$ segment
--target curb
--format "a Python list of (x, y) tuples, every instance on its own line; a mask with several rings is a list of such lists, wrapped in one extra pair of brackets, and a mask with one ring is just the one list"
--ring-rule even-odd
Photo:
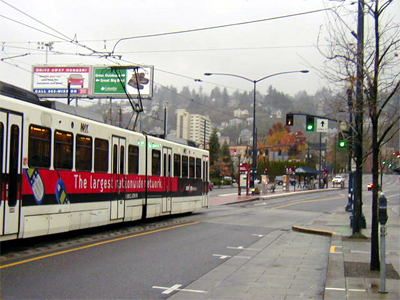
[(324, 230), (318, 230), (304, 227), (296, 226), (292, 226), (292, 230), (294, 231), (306, 233), (315, 234), (326, 236), (328, 236), (332, 237), (332, 236), (337, 234), (336, 232)]
[(222, 204), (220, 205), (228, 205), (240, 203), (247, 202), (262, 200), (267, 200), (285, 197), (288, 196), (296, 195), (301, 194), (305, 194), (323, 192), (328, 192), (333, 190), (331, 189), (315, 189), (317, 190), (312, 190), (292, 191), (282, 192), (273, 193), (262, 195), (249, 195), (250, 198), (244, 199), (240, 199), (236, 201), (231, 202)]

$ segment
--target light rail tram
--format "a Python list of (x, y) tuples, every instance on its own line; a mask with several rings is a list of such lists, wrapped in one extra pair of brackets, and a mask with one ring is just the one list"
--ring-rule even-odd
[(209, 151), (186, 144), (132, 131), (103, 123), (102, 118), (87, 109), (70, 106), (56, 101), (40, 100), (36, 94), (0, 81), (0, 241), (12, 240), (52, 234), (117, 223), (197, 211), (208, 207)]

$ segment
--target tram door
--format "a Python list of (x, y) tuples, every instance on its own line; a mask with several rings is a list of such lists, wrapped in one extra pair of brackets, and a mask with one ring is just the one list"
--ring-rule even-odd
[(18, 233), (18, 228), (20, 212), (21, 198), (21, 163), (22, 141), (22, 116), (10, 113), (0, 112), (0, 153), (1, 157), (0, 168), (0, 194), (1, 198), (0, 205), (0, 231), (1, 235), (13, 234)]
[(126, 154), (126, 139), (124, 138), (113, 136), (112, 141), (112, 173), (114, 174), (116, 194), (116, 198), (111, 201), (111, 220), (116, 219), (120, 219), (124, 218), (125, 202), (125, 186), (126, 182), (124, 180), (124, 175), (126, 172), (126, 160), (125, 162)]
[(165, 193), (162, 198), (162, 213), (171, 212), (172, 208), (172, 173), (172, 167), (171, 169), (172, 161), (172, 150), (173, 149), (164, 147), (163, 150), (163, 174), (165, 186)]
[(202, 207), (208, 207), (208, 198), (209, 186), (208, 188), (209, 173), (208, 156), (202, 156), (202, 167), (203, 165), (202, 172)]

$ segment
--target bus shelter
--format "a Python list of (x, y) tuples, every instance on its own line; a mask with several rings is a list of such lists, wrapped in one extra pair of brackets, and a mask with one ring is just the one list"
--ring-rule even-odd
[(315, 189), (319, 186), (319, 182), (318, 178), (319, 176), (322, 172), (314, 168), (310, 167), (302, 166), (304, 167), (299, 167), (295, 169), (295, 174), (300, 177), (299, 178), (298, 187), (302, 188)]

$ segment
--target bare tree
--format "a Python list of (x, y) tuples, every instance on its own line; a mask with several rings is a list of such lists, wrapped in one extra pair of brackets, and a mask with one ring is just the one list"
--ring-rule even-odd
[[(329, 29), (328, 50), (319, 49), (326, 56), (326, 67), (322, 72), (325, 77), (335, 82), (348, 82), (347, 93), (353, 94), (353, 83), (356, 82), (357, 88), (355, 103), (347, 99), (350, 112), (356, 116), (353, 130), (355, 147), (365, 147), (362, 154), (355, 152), (356, 159), (361, 154), (363, 163), (367, 157), (372, 154), (372, 171), (373, 177), (372, 208), (371, 253), (370, 270), (379, 270), (378, 201), (378, 192), (383, 189), (379, 184), (380, 163), (379, 158), (382, 147), (399, 132), (400, 112), (399, 102), (394, 100), (400, 94), (400, 59), (399, 54), (400, 32), (400, 25), (393, 22), (392, 18), (388, 17), (388, 9), (394, 0), (381, 1), (377, 0), (367, 2), (359, 0), (358, 25), (357, 33), (351, 30), (347, 24), (343, 25), (343, 21), (339, 14), (343, 10), (335, 12), (336, 22)], [(363, 17), (364, 13), (372, 27), (364, 27), (364, 18), (360, 22), (360, 9)], [(361, 191), (361, 182), (356, 180), (356, 190)], [(368, 118), (370, 122), (362, 122)], [(357, 115), (363, 117), (357, 120)]]
[[(378, 210), (378, 193), (383, 187), (379, 185), (379, 177), (380, 165), (379, 160), (381, 147), (388, 141), (399, 131), (399, 119), (400, 121), (399, 107), (393, 107), (391, 101), (400, 89), (400, 68), (392, 69), (391, 68), (400, 66), (399, 58), (397, 53), (400, 40), (400, 26), (381, 26), (380, 21), (384, 12), (394, 0), (383, 1), (381, 5), (378, 0), (370, 5), (366, 4), (369, 13), (372, 17), (374, 25), (374, 48), (369, 51), (369, 56), (367, 69), (372, 71), (366, 73), (366, 97), (369, 116), (371, 121), (372, 133), (372, 171), (373, 175), (372, 212), (371, 247), (371, 253), (370, 270), (379, 270), (380, 266), (379, 259)], [(394, 70), (394, 74), (390, 71)]]

